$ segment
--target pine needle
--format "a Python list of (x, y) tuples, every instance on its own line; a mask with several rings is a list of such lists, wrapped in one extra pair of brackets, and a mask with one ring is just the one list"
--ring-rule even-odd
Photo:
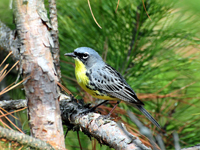
[(88, 0), (88, 5), (90, 9), (91, 14), (95, 22), (98, 26), (98, 27), (102, 29), (102, 27), (100, 26), (95, 18), (93, 13), (92, 10), (90, 3), (90, 1)]
[(143, 0), (142, 0), (143, 6), (147, 15), (150, 20), (151, 20), (150, 16), (148, 14)]
[[(31, 76), (29, 76), (27, 77), (18, 83), (13, 86), (12, 86), (6, 90), (1, 91), (0, 94), (1, 95), (13, 89), (17, 86), (19, 85), (29, 78)], [(12, 82), (12, 84), (13, 84), (13, 83)]]
[(73, 95), (68, 89), (61, 84), (62, 83), (57, 82), (57, 83), (64, 91), (70, 95)]
[(10, 64), (6, 64), (2, 70), (0, 72), (0, 83), (4, 78), (7, 70), (6, 69), (9, 65)]
[(0, 109), (1, 109), (6, 112), (7, 112), (7, 113), (3, 115), (0, 115), (0, 118), (6, 115), (10, 115), (16, 119), (17, 119), (20, 120), (11, 114), (14, 113), (27, 109), (27, 107), (22, 108), (14, 111), (12, 112), (8, 112), (7, 111), (0, 107)]
[(0, 65), (1, 68), (2, 65), (12, 53), (12, 51), (10, 51), (8, 55), (6, 57), (2, 62)]
[[(25, 133), (15, 125), (7, 116), (3, 116), (8, 120), (8, 123), (9, 121), (11, 125), (12, 124), (16, 129), (22, 133)], [(1, 111), (0, 109), (0, 113), (3, 114), (5, 114)]]
[(118, 0), (117, 6), (115, 12), (116, 14), (119, 4), (120, 0)]
[(20, 120), (18, 118), (11, 114), (16, 112), (9, 112), (4, 109), (0, 107), (0, 109), (4, 111), (5, 112), (7, 113), (5, 115), (3, 112), (3, 115), (0, 115), (0, 119), (2, 117), (8, 116), (6, 115), (9, 115), (18, 120)]
[(6, 74), (5, 76), (19, 63), (19, 59), (9, 70)]

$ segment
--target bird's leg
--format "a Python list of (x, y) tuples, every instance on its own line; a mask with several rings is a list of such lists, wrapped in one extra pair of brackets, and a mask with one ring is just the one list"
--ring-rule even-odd
[(104, 100), (104, 101), (96, 105), (89, 110), (89, 111), (93, 111), (98, 107), (103, 104), (107, 102), (109, 100)]
[(86, 113), (92, 112), (98, 107), (103, 104), (107, 102), (109, 100), (104, 100), (104, 101), (100, 103), (89, 109), (81, 113), (87, 114)]
[(116, 105), (112, 108), (112, 109), (106, 116), (106, 117), (110, 117), (110, 116), (113, 112), (120, 102), (121, 101), (117, 101)]

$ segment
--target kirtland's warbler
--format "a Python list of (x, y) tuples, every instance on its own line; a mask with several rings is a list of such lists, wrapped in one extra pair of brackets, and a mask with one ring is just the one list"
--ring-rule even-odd
[(104, 62), (103, 60), (98, 53), (94, 50), (90, 48), (86, 47), (81, 47), (76, 49), (75, 49), (73, 53), (66, 53), (65, 56), (69, 56), (74, 58), (75, 60), (75, 74), (78, 84), (87, 92), (94, 97), (97, 98), (107, 100), (103, 102), (103, 103), (107, 101), (108, 100), (118, 100), (118, 105), (121, 100), (129, 104), (130, 104), (139, 110), (155, 125), (159, 128), (161, 128), (160, 126), (154, 118), (148, 113), (144, 107), (144, 103), (140, 101), (133, 90), (127, 83), (123, 77), (113, 68)]

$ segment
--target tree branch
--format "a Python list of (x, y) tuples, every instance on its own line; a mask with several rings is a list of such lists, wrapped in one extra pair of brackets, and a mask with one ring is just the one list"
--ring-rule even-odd
[[(110, 119), (105, 119), (102, 115), (95, 113), (90, 113), (84, 114), (83, 112), (87, 111), (89, 108), (89, 106), (84, 104), (82, 100), (77, 100), (73, 98), (69, 98), (60, 101), (60, 106), (62, 119), (64, 124), (68, 127), (69, 130), (73, 129), (74, 130), (80, 130), (90, 137), (92, 137), (96, 138), (99, 142), (100, 143), (116, 149), (144, 149), (149, 150), (152, 148), (149, 148), (143, 144), (139, 138), (129, 133), (126, 129), (124, 125), (124, 124), (117, 123), (113, 121)], [(17, 101), (16, 104), (17, 104), (16, 108), (20, 108), (24, 106), (25, 106), (26, 100), (10, 100), (6, 102), (4, 101), (0, 102), (0, 107), (4, 108), (5, 109), (10, 109), (11, 107), (15, 102), (12, 101)], [(11, 108), (15, 109), (14, 107)]]
[(16, 141), (16, 142), (21, 144), (22, 145), (27, 145), (33, 148), (37, 149), (54, 150), (54, 148), (49, 144), (39, 139), (37, 139), (33, 137), (29, 136), (19, 132), (17, 132), (13, 130), (12, 131), (8, 129), (4, 128), (0, 126), (0, 138), (4, 138), (9, 141)]
[(52, 47), (52, 54), (55, 66), (60, 81), (61, 76), (60, 65), (60, 51), (59, 47), (58, 32), (58, 26), (57, 15), (56, 0), (49, 0), (49, 6), (50, 20), (52, 27), (50, 31), (51, 33), (52, 39), (53, 37), (54, 47)]
[(102, 144), (104, 144), (115, 149), (124, 149), (128, 150), (133, 149), (144, 149), (149, 150), (152, 149), (145, 146), (145, 145), (141, 143), (140, 139), (138, 137), (134, 136), (127, 131), (123, 123), (121, 127), (120, 126), (120, 125), (113, 121), (109, 119), (104, 119), (104, 117), (99, 114), (95, 113), (89, 113), (89, 114), (82, 116), (81, 114), (74, 116), (76, 117), (72, 119), (72, 121), (75, 125), (79, 125), (82, 131), (94, 137)]
[(19, 100), (6, 100), (0, 101), (0, 107), (8, 111), (11, 110), (21, 109), (22, 108), (27, 107), (27, 100), (21, 99)]
[(5, 50), (8, 54), (11, 50), (13, 55), (11, 57), (16, 60), (18, 60), (20, 58), (19, 51), (20, 42), (19, 37), (18, 39), (15, 35), (15, 31), (13, 31), (9, 28), (3, 23), (0, 20), (0, 47), (2, 47), (4, 51)]
[(183, 150), (199, 150), (200, 148), (200, 144), (198, 144), (198, 145), (187, 148), (180, 149)]

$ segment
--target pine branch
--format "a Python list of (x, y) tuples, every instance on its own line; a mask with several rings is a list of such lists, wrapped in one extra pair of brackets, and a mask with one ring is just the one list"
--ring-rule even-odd
[(76, 116), (72, 119), (72, 123), (76, 124), (74, 125), (79, 125), (82, 131), (88, 135), (89, 135), (96, 138), (101, 144), (104, 144), (115, 149), (128, 149), (126, 150), (133, 149), (143, 149), (150, 150), (151, 148), (146, 147), (140, 140), (138, 137), (134, 136), (127, 131), (123, 123), (121, 127), (120, 126), (120, 125), (113, 121), (109, 119), (104, 119), (104, 117), (99, 114), (95, 113), (90, 113), (88, 114), (83, 116), (80, 114)]
[(37, 139), (35, 138), (16, 131), (7, 129), (0, 126), (0, 138), (4, 138), (9, 141), (16, 141), (16, 142), (21, 144), (22, 145), (26, 145), (36, 149), (37, 149), (53, 150), (54, 149), (51, 145), (39, 139)]
[[(94, 137), (98, 140), (100, 144), (103, 144), (116, 149), (144, 149), (149, 150), (152, 148), (149, 148), (142, 143), (139, 138), (129, 133), (126, 129), (124, 125), (125, 124), (120, 124), (115, 122), (110, 119), (106, 119), (101, 115), (97, 113), (90, 113), (84, 114), (83, 112), (87, 111), (89, 109), (88, 105), (84, 105), (83, 101), (81, 100), (77, 100), (73, 98), (68, 98), (70, 99), (65, 99), (60, 101), (61, 117), (62, 115), (63, 124), (65, 124), (68, 128), (70, 130), (72, 129), (78, 131), (80, 130), (90, 137)], [(11, 105), (15, 105), (13, 101), (17, 101), (16, 104), (16, 108), (19, 108), (19, 106), (25, 106), (26, 102), (26, 100), (10, 100), (8, 102), (4, 101), (0, 102), (0, 107), (2, 107), (5, 109), (10, 109)], [(14, 109), (14, 106), (11, 107)]]
[(26, 107), (27, 107), (27, 100), (21, 99), (19, 100), (4, 100), (0, 101), (0, 107), (8, 111), (9, 110), (13, 110), (20, 109)]

